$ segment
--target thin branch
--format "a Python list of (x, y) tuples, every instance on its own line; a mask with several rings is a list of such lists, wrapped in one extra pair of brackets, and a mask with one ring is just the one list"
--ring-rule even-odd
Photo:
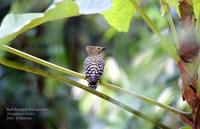
[(165, 7), (166, 10), (164, 14), (167, 18), (171, 32), (172, 32), (172, 36), (175, 43), (175, 47), (177, 48), (178, 41), (179, 43), (178, 37), (174, 23), (170, 12), (169, 5), (166, 1), (167, 0), (161, 0), (161, 8), (164, 7)]
[(150, 19), (139, 5), (135, 0), (130, 0), (132, 4), (137, 11), (141, 16), (147, 24), (158, 37), (160, 40), (164, 49), (168, 52), (175, 61), (179, 59), (179, 57), (176, 53), (176, 49), (173, 48), (175, 47), (171, 47), (171, 46), (162, 34), (158, 31), (154, 25), (154, 24)]
[(196, 29), (198, 33), (199, 31), (200, 22), (199, 24), (200, 17), (200, 10), (199, 12), (199, 16), (196, 21)]
[[(63, 73), (65, 73), (69, 75), (74, 76), (81, 79), (85, 79), (85, 75), (78, 73), (73, 71), (51, 63), (41, 59), (28, 54), (11, 47), (10, 47), (6, 45), (0, 45), (0, 49), (1, 49), (14, 54), (37, 63), (52, 69), (59, 71)], [(173, 112), (178, 115), (183, 114), (187, 115), (191, 113), (180, 111), (174, 108), (164, 104), (158, 102), (154, 100), (138, 94), (139, 93), (132, 92), (134, 91), (129, 91), (118, 86), (117, 86), (104, 82), (101, 81), (100, 84), (101, 86), (106, 87), (109, 89), (114, 89), (112, 90), (118, 91), (122, 93), (128, 94), (132, 96), (134, 96), (146, 102), (151, 104), (156, 105), (165, 109), (169, 111)]]
[(172, 18), (171, 15), (167, 9), (167, 14), (166, 14), (169, 25), (172, 33), (172, 36), (174, 40), (174, 44), (176, 48), (176, 50), (179, 42), (178, 37), (174, 23)]
[(68, 69), (62, 67), (49, 62), (36, 57), (29, 54), (16, 49), (8, 46), (6, 45), (0, 45), (0, 49), (1, 49), (14, 54), (24, 58), (32, 61), (36, 63), (40, 64), (49, 68), (51, 68), (60, 72), (66, 73), (70, 75), (74, 76), (78, 78), (84, 79), (85, 77), (85, 76), (81, 74)]
[(177, 53), (178, 51), (178, 47), (179, 43), (178, 45), (179, 42), (177, 33), (173, 20), (169, 9), (169, 5), (167, 3), (166, 4), (164, 0), (162, 0), (161, 5), (162, 6), (163, 3), (164, 5), (163, 6), (167, 7), (166, 8), (166, 15), (164, 15), (168, 18), (167, 19), (169, 25), (169, 29), (171, 32), (171, 36), (173, 39), (173, 44), (176, 49)]
[(91, 93), (109, 102), (114, 104), (131, 113), (145, 120), (150, 122), (156, 126), (163, 129), (170, 129), (170, 128), (156, 120), (155, 120), (148, 116), (134, 109), (127, 105), (126, 105), (119, 101), (111, 97), (90, 88), (81, 84), (77, 82), (66, 78), (56, 74), (48, 72), (45, 71), (34, 67), (27, 66), (20, 64), (4, 59), (0, 59), (0, 64), (4, 65), (8, 67), (14, 68), (20, 70), (32, 73), (45, 77), (49, 78), (54, 79), (61, 82), (75, 86)]
[(110, 89), (112, 89), (116, 91), (118, 91), (128, 94), (132, 96), (134, 96), (144, 101), (153, 105), (155, 105), (163, 108), (174, 113), (178, 115), (182, 114), (189, 115), (192, 113), (188, 112), (184, 112), (176, 109), (172, 107), (161, 103), (147, 97), (141, 95), (132, 91), (131, 92), (118, 86), (113, 85), (105, 82), (101, 82), (101, 85)]

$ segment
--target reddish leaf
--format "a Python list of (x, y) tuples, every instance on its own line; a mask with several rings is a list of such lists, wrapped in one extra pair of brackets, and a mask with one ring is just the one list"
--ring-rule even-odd
[(188, 62), (192, 62), (194, 58), (198, 56), (200, 48), (199, 44), (197, 43), (194, 29), (195, 21), (194, 13), (193, 9), (192, 0), (179, 0), (179, 8), (181, 19), (180, 19), (183, 26), (183, 28), (185, 32), (182, 36), (183, 40), (182, 38), (180, 42), (181, 44), (179, 50), (180, 57), (183, 61)]
[(188, 37), (183, 40), (185, 41), (182, 41), (179, 49), (179, 53), (180, 57), (184, 62), (191, 63), (197, 58), (200, 50), (200, 45), (198, 44), (197, 44), (195, 35), (194, 32), (192, 36), (192, 34), (189, 34), (189, 36), (186, 36)]
[(180, 114), (180, 117), (182, 121), (188, 125), (192, 126), (193, 125), (193, 121), (192, 118), (189, 117), (183, 114)]
[(179, 0), (179, 4), (180, 2), (179, 7), (179, 8), (181, 19), (181, 23), (185, 26), (189, 26), (193, 25), (194, 21), (194, 15), (192, 3), (192, 0)]
[(199, 103), (195, 113), (194, 125), (195, 129), (200, 129), (200, 101)]
[(195, 92), (191, 87), (192, 86), (186, 86), (188, 87), (183, 87), (183, 94), (182, 92), (183, 96), (183, 97), (191, 107), (195, 109), (195, 107), (196, 109), (200, 101), (199, 100)]
[(200, 47), (200, 46), (197, 42), (197, 40), (194, 28), (195, 19), (194, 14), (192, 2), (192, 0), (179, 0), (179, 9), (181, 18), (180, 18), (184, 33), (179, 36), (181, 37), (180, 44), (181, 44), (179, 48), (179, 55), (181, 59), (177, 62), (181, 75), (181, 78), (183, 82), (182, 95), (184, 101), (185, 99), (190, 106), (191, 106), (192, 110), (192, 117), (189, 117), (184, 115), (180, 115), (181, 119), (187, 124), (191, 126), (194, 129), (200, 129), (200, 100), (197, 94), (198, 75), (194, 72), (192, 72), (193, 70), (188, 67), (187, 67), (186, 63), (195, 63), (196, 60), (199, 55)]
[(182, 80), (183, 82), (182, 94), (183, 100), (186, 100), (189, 105), (194, 109), (198, 106), (199, 100), (196, 94), (196, 82), (198, 78), (196, 75), (191, 75), (191, 74), (186, 66), (185, 62), (181, 60), (180, 59), (177, 63), (178, 66), (180, 71)]
[(181, 76), (181, 78), (183, 82), (183, 87), (192, 86), (195, 88), (196, 82), (198, 78), (198, 76), (192, 74), (187, 67), (185, 62), (184, 61), (180, 59), (177, 63)]
[(181, 77), (183, 81), (188, 80), (190, 75), (189, 76), (189, 71), (184, 61), (180, 59), (177, 63), (179, 70), (181, 74)]

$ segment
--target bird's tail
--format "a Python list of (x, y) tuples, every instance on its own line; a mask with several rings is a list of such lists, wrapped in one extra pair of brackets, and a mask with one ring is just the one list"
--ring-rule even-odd
[(98, 84), (95, 82), (91, 82), (87, 85), (91, 88), (96, 89)]
[(99, 80), (98, 79), (96, 76), (94, 78), (93, 76), (89, 78), (88, 81), (88, 86), (94, 89), (96, 89), (98, 84), (97, 84)]

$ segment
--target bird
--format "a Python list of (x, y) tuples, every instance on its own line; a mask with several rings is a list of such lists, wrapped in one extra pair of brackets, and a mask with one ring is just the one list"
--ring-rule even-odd
[(85, 60), (84, 63), (84, 69), (86, 77), (87, 83), (88, 81), (88, 86), (91, 88), (96, 89), (101, 76), (103, 73), (105, 64), (103, 58), (103, 52), (106, 48), (105, 47), (97, 46), (86, 46), (85, 48), (87, 52), (88, 56)]

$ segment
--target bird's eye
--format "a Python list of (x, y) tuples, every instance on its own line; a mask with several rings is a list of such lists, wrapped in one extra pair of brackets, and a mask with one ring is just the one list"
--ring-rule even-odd
[(100, 49), (100, 47), (97, 48)]

